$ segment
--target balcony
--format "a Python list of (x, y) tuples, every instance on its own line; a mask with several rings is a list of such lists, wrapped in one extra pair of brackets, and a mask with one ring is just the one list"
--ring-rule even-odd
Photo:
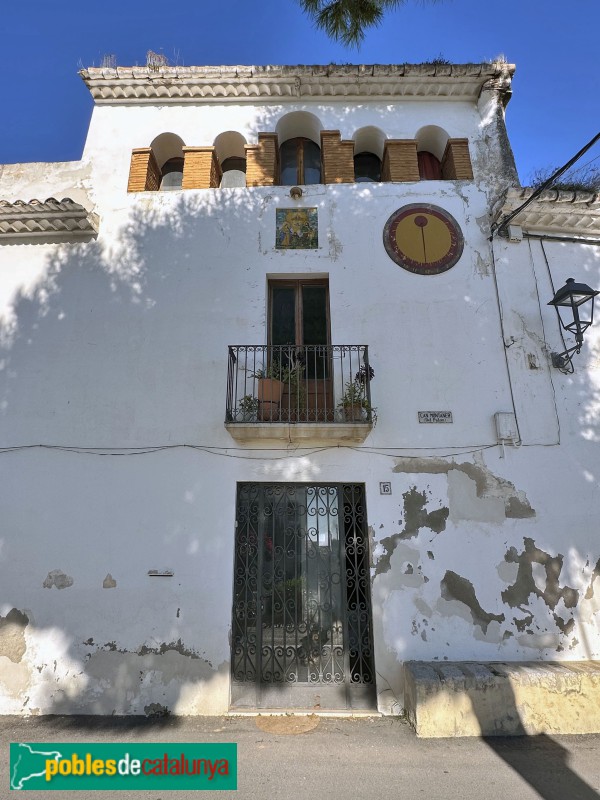
[(368, 361), (368, 347), (364, 345), (307, 345), (297, 346), (233, 345), (228, 347), (228, 365), (225, 427), (236, 441), (246, 442), (264, 439), (282, 439), (289, 441), (316, 439), (337, 442), (363, 442), (376, 421), (376, 412), (371, 403), (371, 380), (373, 373)]

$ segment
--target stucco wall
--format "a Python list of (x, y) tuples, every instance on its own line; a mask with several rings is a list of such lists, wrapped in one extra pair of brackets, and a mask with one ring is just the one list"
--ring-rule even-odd
[[(209, 144), (223, 130), (239, 130), (252, 142), (257, 131), (272, 130), (280, 109), (216, 108), (96, 108), (78, 177), (60, 187), (69, 196), (78, 191), (101, 217), (98, 241), (85, 244), (11, 244), (0, 247), (0, 447), (0, 479), (2, 510), (0, 526), (0, 711), (7, 713), (151, 713), (160, 706), (182, 714), (227, 711), (236, 483), (242, 481), (364, 482), (371, 539), (373, 620), (380, 709), (401, 710), (401, 662), (410, 659), (580, 659), (600, 656), (594, 579), (600, 572), (594, 519), (598, 509), (598, 335), (592, 328), (573, 376), (564, 376), (549, 367), (548, 350), (562, 349), (554, 310), (544, 305), (552, 296), (549, 270), (538, 241), (489, 245), (489, 214), (501, 186), (488, 182), (489, 163), (502, 163), (495, 136), (474, 108), (462, 103), (414, 101), (377, 113), (373, 104), (310, 106), (324, 124), (348, 137), (361, 125), (377, 124), (392, 138), (411, 138), (423, 124), (439, 124), (453, 136), (469, 136), (476, 181), (306, 186), (302, 200), (291, 201), (286, 187), (126, 194), (130, 151), (169, 129), (191, 144)], [(367, 344), (375, 375), (371, 391), (379, 422), (362, 447), (328, 447), (317, 439), (302, 449), (274, 440), (263, 450), (236, 444), (224, 428), (227, 345), (265, 343), (268, 277), (328, 276), (333, 344)], [(464, 254), (454, 269), (425, 278), (400, 269), (385, 253), (382, 230), (392, 211), (417, 202), (438, 204), (457, 219), (465, 239)], [(312, 251), (275, 250), (275, 208), (318, 207), (319, 249)], [(598, 248), (552, 242), (545, 252), (556, 287), (570, 275), (600, 286)], [(2, 173), (1, 197), (40, 197), (52, 193), (39, 166)], [(523, 446), (503, 450), (497, 444), (493, 415), (499, 411), (516, 411)], [(419, 425), (418, 410), (451, 410), (452, 425)], [(148, 577), (149, 569), (172, 569), (173, 577)], [(379, 481), (391, 481), (392, 495), (379, 495)], [(77, 448), (103, 448), (100, 455)]]

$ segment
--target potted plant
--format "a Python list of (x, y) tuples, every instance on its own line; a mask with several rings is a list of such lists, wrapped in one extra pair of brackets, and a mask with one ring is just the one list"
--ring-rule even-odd
[(270, 421), (279, 420), (280, 416), (279, 410), (284, 392), (287, 389), (288, 397), (288, 417), (291, 416), (290, 411), (296, 409), (296, 402), (303, 404), (304, 392), (304, 386), (302, 379), (304, 372), (304, 365), (301, 359), (297, 358), (291, 347), (286, 363), (278, 359), (273, 358), (267, 368), (259, 369), (254, 375), (258, 382), (257, 393), (259, 404), (259, 418), (264, 421)]
[(284, 383), (284, 392), (282, 400), (282, 417), (287, 421), (296, 421), (301, 420), (306, 401), (305, 362), (304, 356), (301, 348), (290, 347), (286, 355), (286, 364), (283, 369), (281, 379)]
[(278, 418), (279, 414), (279, 408), (284, 388), (285, 375), (280, 362), (273, 360), (267, 368), (258, 370), (254, 375), (257, 380), (257, 391), (259, 418), (263, 421), (271, 421)]
[(257, 419), (257, 414), (259, 406), (259, 400), (255, 397), (249, 394), (247, 394), (239, 400), (238, 407), (239, 412), (241, 415), (241, 422), (255, 422)]
[(376, 418), (376, 409), (372, 407), (368, 399), (366, 390), (367, 384), (374, 376), (374, 371), (370, 366), (362, 365), (352, 380), (349, 380), (344, 387), (344, 392), (337, 406), (342, 409), (346, 421), (351, 422), (363, 422), (370, 418), (375, 422)]

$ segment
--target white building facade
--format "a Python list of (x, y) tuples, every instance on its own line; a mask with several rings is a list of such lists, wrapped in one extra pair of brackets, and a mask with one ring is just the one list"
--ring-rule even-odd
[(0, 709), (1, 713), (214, 714), (243, 709), (377, 710), (395, 714), (403, 710), (403, 664), (409, 661), (574, 661), (600, 658), (598, 574), (600, 329), (591, 327), (571, 375), (553, 368), (550, 353), (565, 350), (555, 309), (546, 304), (568, 277), (600, 288), (599, 200), (585, 193), (545, 192), (512, 220), (512, 240), (492, 228), (532, 194), (519, 187), (503, 120), (514, 68), (498, 63), (467, 66), (116, 68), (81, 73), (96, 102), (81, 162), (0, 166)]

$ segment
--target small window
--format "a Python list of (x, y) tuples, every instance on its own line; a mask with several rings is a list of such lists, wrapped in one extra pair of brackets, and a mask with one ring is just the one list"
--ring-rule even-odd
[(222, 188), (242, 188), (246, 187), (246, 159), (241, 157), (233, 156), (227, 158), (221, 163), (222, 175), (220, 186)]
[(320, 147), (310, 139), (298, 137), (285, 141), (280, 148), (280, 184), (285, 186), (317, 184), (321, 183), (321, 154)]
[(361, 152), (354, 157), (355, 182), (377, 182), (381, 181), (381, 161), (375, 154), (368, 152)]
[(221, 188), (242, 188), (246, 187), (246, 173), (247, 163), (245, 158), (236, 156), (232, 156), (223, 160), (221, 164), (222, 173), (222, 177), (220, 185)]
[(442, 173), (441, 164), (437, 157), (430, 152), (426, 151), (420, 151), (417, 155), (420, 180), (442, 180)]
[(184, 158), (179, 157), (168, 159), (163, 166), (161, 170), (161, 176), (160, 191), (166, 191), (177, 190), (182, 188)]
[(246, 173), (246, 159), (241, 157), (233, 156), (228, 158), (227, 158), (222, 162), (221, 167), (223, 173), (227, 172), (232, 170), (239, 171)]

